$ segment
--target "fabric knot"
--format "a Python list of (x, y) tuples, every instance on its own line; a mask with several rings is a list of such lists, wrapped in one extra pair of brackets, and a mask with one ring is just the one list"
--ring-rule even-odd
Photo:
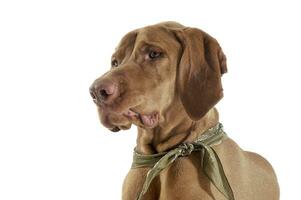
[(132, 168), (147, 167), (152, 167), (147, 173), (141, 192), (137, 196), (136, 200), (142, 200), (143, 195), (147, 192), (150, 185), (153, 179), (157, 176), (165, 169), (173, 163), (180, 157), (188, 156), (194, 151), (201, 151), (204, 153), (200, 154), (202, 162), (202, 166), (203, 171), (216, 188), (229, 200), (235, 200), (234, 195), (223, 169), (222, 164), (217, 154), (212, 147), (213, 146), (219, 144), (224, 140), (227, 139), (227, 134), (223, 131), (221, 123), (218, 123), (217, 125), (211, 128), (206, 131), (195, 141), (191, 143), (183, 143), (177, 147), (169, 151), (151, 155), (141, 155), (134, 151), (134, 159), (133, 163)]
[(194, 145), (191, 143), (184, 143), (178, 146), (180, 147), (178, 147), (180, 150), (180, 156), (184, 157), (190, 155), (194, 150)]

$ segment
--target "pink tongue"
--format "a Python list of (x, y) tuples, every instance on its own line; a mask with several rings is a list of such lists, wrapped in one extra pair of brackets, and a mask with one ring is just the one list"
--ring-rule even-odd
[(144, 125), (148, 126), (152, 127), (151, 126), (155, 125), (155, 124), (157, 120), (155, 115), (141, 115), (141, 119)]
[(142, 122), (145, 126), (152, 127), (157, 124), (158, 119), (158, 115), (156, 114), (142, 115), (141, 113), (140, 115), (137, 113), (133, 111), (129, 110), (128, 110), (123, 114), (133, 119), (140, 116), (140, 118)]

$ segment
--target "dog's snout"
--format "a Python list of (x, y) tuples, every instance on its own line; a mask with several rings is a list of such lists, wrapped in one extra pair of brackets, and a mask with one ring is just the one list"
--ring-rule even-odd
[(117, 87), (115, 83), (111, 82), (107, 82), (99, 81), (101, 82), (95, 81), (90, 88), (90, 93), (92, 98), (95, 103), (109, 103), (113, 101), (117, 96)]

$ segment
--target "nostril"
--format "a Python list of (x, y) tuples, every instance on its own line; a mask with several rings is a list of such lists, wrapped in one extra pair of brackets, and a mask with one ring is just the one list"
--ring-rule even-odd
[(109, 103), (114, 100), (118, 91), (117, 90), (117, 86), (113, 83), (97, 83), (97, 82), (93, 84), (89, 89), (90, 94), (94, 102), (97, 104)]
[(116, 90), (116, 85), (112, 84), (107, 84), (109, 85), (104, 85), (99, 91), (99, 96), (101, 99), (102, 100), (106, 100), (110, 97), (108, 96), (113, 96), (115, 94)]
[(103, 90), (100, 90), (100, 97), (104, 100), (109, 96), (108, 92), (104, 89), (101, 89)]
[(90, 87), (89, 90), (89, 92), (93, 100), (96, 100), (97, 99), (97, 95), (95, 93), (94, 87)]
[(97, 99), (96, 98), (96, 94), (95, 96), (94, 92), (90, 91), (90, 94), (93, 100)]

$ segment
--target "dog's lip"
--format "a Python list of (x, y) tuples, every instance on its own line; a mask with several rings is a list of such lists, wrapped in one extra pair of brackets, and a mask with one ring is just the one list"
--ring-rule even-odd
[(143, 114), (136, 111), (133, 111), (135, 110), (131, 108), (122, 113), (124, 116), (132, 120), (137, 119), (144, 125), (149, 128), (151, 128), (155, 127), (158, 123), (159, 119), (159, 115), (157, 111), (156, 113), (155, 111), (149, 114)]
[(133, 109), (128, 109), (127, 111), (123, 112), (123, 115), (127, 116), (125, 117), (130, 117), (130, 118), (134, 117), (138, 117), (139, 115), (139, 113), (132, 110)]
[(113, 132), (117, 132), (120, 131), (120, 128), (116, 126), (115, 127), (108, 129)]

